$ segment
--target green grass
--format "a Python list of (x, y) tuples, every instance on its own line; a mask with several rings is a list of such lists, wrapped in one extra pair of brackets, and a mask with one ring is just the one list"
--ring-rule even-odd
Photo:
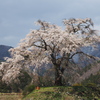
[[(84, 90), (84, 88), (80, 86), (77, 90), (77, 86), (76, 88), (71, 87), (67, 87), (61, 86), (63, 87), (41, 87), (40, 90), (35, 90), (33, 91), (29, 94), (24, 97), (23, 100), (82, 100), (82, 98), (85, 100), (93, 100), (92, 96), (94, 92), (95, 91), (90, 90)], [(95, 94), (94, 93), (94, 97), (98, 99), (96, 100), (100, 100)], [(86, 93), (88, 94), (84, 94), (85, 92), (90, 92), (91, 91), (92, 94)], [(80, 94), (83, 94), (83, 95), (82, 97)], [(89, 89), (88, 87), (87, 89)]]
[[(75, 100), (74, 97), (67, 94), (67, 91), (61, 91), (63, 90), (65, 88), (66, 90), (69, 88), (65, 87), (60, 87), (61, 88), (57, 87), (44, 87), (40, 88), (40, 90), (35, 90), (31, 93), (22, 99), (25, 100)], [(58, 90), (61, 89), (62, 89), (62, 90)]]

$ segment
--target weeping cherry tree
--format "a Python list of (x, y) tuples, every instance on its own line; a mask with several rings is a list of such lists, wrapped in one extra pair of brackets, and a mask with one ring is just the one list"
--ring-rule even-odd
[(51, 24), (47, 22), (39, 20), (35, 23), (41, 26), (40, 27), (40, 28), (36, 30), (31, 30), (31, 31), (25, 38), (21, 40), (18, 47), (10, 49), (10, 51), (12, 55), (12, 61), (9, 61), (9, 57), (7, 60), (8, 64), (9, 62), (13, 62), (13, 66), (15, 66), (17, 63), (17, 66), (35, 66), (35, 68), (39, 68), (43, 63), (47, 64), (51, 63), (52, 64), (55, 71), (55, 85), (59, 86), (63, 85), (62, 80), (65, 69), (69, 68), (69, 63), (72, 62), (73, 57), (78, 54), (82, 54), (85, 55), (90, 58), (96, 59), (96, 58), (83, 52), (80, 48), (90, 46), (95, 47), (96, 43), (100, 42), (100, 36), (99, 36), (97, 31), (92, 29), (93, 25), (93, 23), (91, 19), (90, 18), (82, 19), (76, 19), (72, 18), (74, 19), (64, 20), (63, 19), (63, 23), (65, 27), (63, 29), (57, 25)]

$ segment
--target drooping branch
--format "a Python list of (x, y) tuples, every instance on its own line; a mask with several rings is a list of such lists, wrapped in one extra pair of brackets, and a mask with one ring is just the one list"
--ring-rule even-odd
[(86, 55), (86, 56), (95, 60), (96, 60), (96, 57), (95, 57), (91, 55), (89, 55), (81, 51), (79, 52), (77, 52), (71, 55), (69, 59), (72, 59), (74, 55), (75, 56), (77, 54), (81, 54)]

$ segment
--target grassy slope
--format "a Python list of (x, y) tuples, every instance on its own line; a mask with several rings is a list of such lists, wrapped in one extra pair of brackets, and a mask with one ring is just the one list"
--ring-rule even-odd
[[(61, 93), (61, 89), (59, 92), (58, 87), (43, 87), (39, 90), (36, 90), (31, 93), (22, 99), (25, 100), (75, 100), (74, 96), (68, 95), (67, 92), (68, 91), (62, 91)], [(67, 87), (63, 87), (61, 88), (66, 88), (66, 90), (69, 89)]]
[[(82, 100), (82, 98), (84, 98), (84, 100), (93, 100), (86, 97), (81, 97), (80, 97), (76, 95), (76, 96), (74, 95), (78, 92), (76, 90), (75, 94), (69, 94), (70, 91), (73, 91), (73, 88), (71, 87), (43, 87), (39, 90), (35, 90), (25, 97), (24, 96), (23, 100)], [(94, 96), (99, 99), (97, 99), (95, 100), (100, 100), (98, 97)]]
[(98, 73), (94, 75), (90, 74), (92, 75), (88, 76), (90, 77), (82, 81), (83, 84), (90, 83), (100, 84), (100, 71), (98, 71)]

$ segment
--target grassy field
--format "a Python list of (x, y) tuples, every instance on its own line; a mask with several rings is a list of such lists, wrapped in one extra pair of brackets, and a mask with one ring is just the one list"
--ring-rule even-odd
[(22, 100), (22, 96), (23, 97), (21, 93), (0, 93), (0, 100)]

